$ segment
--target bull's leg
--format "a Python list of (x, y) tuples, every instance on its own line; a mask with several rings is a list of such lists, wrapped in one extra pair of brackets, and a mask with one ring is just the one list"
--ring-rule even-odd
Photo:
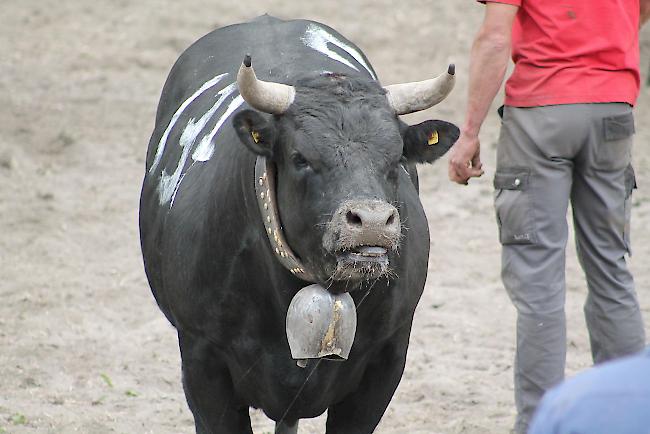
[(179, 343), (182, 361), (183, 385), (187, 401), (194, 417), (197, 434), (231, 434), (252, 433), (251, 423), (247, 405), (237, 401), (229, 372), (211, 349), (209, 343), (203, 339), (179, 332)]
[(292, 425), (286, 422), (286, 421), (282, 421), (284, 422), (276, 423), (275, 434), (297, 434), (298, 432), (298, 421), (295, 421)]
[(403, 342), (391, 344), (380, 353), (377, 359), (368, 366), (358, 389), (353, 393), (347, 396), (344, 400), (329, 408), (326, 429), (326, 434), (369, 434), (374, 431), (385, 411), (399, 383), (404, 369), (408, 342), (408, 332)]

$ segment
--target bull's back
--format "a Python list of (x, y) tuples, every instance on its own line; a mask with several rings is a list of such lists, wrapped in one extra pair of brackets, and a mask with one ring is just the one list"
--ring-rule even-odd
[[(294, 85), (297, 77), (308, 73), (326, 71), (353, 74), (360, 73), (375, 79), (375, 73), (365, 56), (356, 46), (334, 30), (322, 24), (305, 20), (294, 20), (286, 21), (265, 15), (250, 22), (232, 25), (215, 30), (196, 41), (182, 54), (174, 65), (164, 86), (156, 117), (156, 127), (149, 146), (147, 169), (151, 167), (160, 137), (164, 134), (164, 127), (169, 123), (177, 109), (203, 87), (208, 87), (213, 90), (234, 84), (237, 73), (245, 54), (251, 54), (256, 73), (260, 79)], [(183, 111), (199, 114), (207, 104), (198, 103)], [(216, 96), (212, 95), (201, 99), (215, 100)]]

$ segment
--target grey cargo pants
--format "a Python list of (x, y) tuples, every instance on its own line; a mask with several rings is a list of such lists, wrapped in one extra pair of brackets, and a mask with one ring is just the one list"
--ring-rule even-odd
[(645, 344), (644, 328), (632, 276), (627, 268), (625, 254), (629, 252), (630, 196), (635, 185), (634, 174), (630, 163), (634, 122), (631, 106), (620, 103), (603, 104), (575, 104), (525, 108), (505, 107), (497, 154), (497, 168), (494, 182), (496, 214), (502, 248), (502, 277), (504, 285), (517, 311), (517, 344), (514, 369), (515, 397), (518, 414), (515, 429), (516, 433), (525, 433), (539, 400), (546, 390), (564, 378), (566, 351), (565, 304), (565, 248), (568, 234), (567, 211), (569, 200), (572, 206), (578, 255), (587, 280), (588, 294), (584, 308), (594, 363), (642, 350)]

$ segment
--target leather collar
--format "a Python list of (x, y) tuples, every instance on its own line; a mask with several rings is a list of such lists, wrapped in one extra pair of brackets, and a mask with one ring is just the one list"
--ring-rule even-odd
[(317, 283), (312, 275), (303, 265), (291, 249), (285, 239), (278, 211), (276, 198), (275, 183), (275, 165), (263, 156), (258, 156), (256, 160), (255, 169), (255, 187), (257, 200), (271, 249), (281, 264), (295, 276), (308, 282)]

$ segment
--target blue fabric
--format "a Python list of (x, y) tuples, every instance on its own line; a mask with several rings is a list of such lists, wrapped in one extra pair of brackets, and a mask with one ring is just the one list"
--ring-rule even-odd
[(639, 354), (623, 358), (594, 367), (562, 383), (545, 394), (533, 419), (528, 434), (650, 434), (650, 346)]

